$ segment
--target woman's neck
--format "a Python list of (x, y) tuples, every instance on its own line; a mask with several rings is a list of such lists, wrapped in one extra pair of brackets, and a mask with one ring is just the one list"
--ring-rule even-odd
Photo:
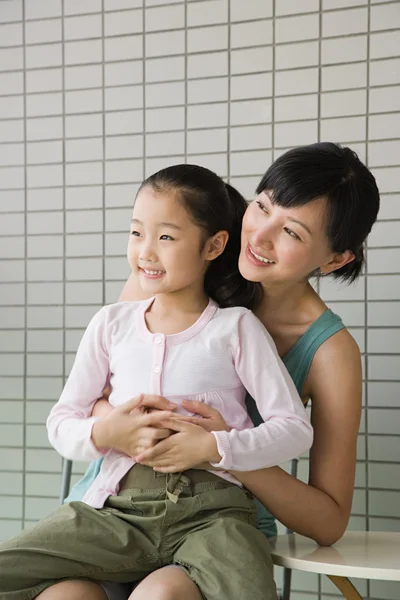
[(294, 284), (284, 284), (272, 287), (263, 286), (264, 297), (257, 311), (257, 316), (264, 322), (276, 322), (293, 323), (306, 322), (314, 320), (325, 310), (325, 305), (308, 281)]

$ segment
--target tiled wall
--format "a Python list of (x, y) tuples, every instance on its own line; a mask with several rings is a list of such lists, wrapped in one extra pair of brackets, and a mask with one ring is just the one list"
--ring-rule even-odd
[[(367, 275), (350, 288), (324, 280), (320, 286), (323, 296), (344, 319), (365, 354), (365, 411), (359, 442), (358, 467), (351, 528), (400, 531), (400, 355), (400, 227), (400, 1), (369, 0), (24, 0), (0, 0), (0, 535), (2, 540), (50, 512), (58, 503), (60, 459), (47, 443), (44, 421), (63, 384), (83, 329), (91, 316), (103, 303), (115, 301), (129, 271), (124, 256), (133, 195), (142, 178), (166, 164), (187, 160), (211, 167), (251, 197), (259, 178), (272, 159), (291, 146), (327, 139), (350, 144), (373, 169), (383, 195), (379, 222), (369, 238)], [(293, 600), (330, 597), (334, 590), (325, 579), (295, 573)], [(400, 584), (360, 583), (363, 593), (374, 599), (399, 599)], [(305, 460), (299, 468), (306, 477)], [(75, 465), (77, 474), (85, 465)]]

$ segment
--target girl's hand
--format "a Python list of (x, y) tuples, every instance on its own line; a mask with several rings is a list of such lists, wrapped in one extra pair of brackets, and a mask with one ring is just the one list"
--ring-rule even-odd
[(136, 462), (152, 467), (154, 471), (166, 473), (172, 473), (184, 471), (188, 469), (193, 468), (202, 463), (215, 462), (220, 462), (221, 458), (218, 452), (217, 443), (214, 436), (203, 428), (186, 421), (185, 417), (178, 416), (167, 419), (163, 418), (160, 424), (164, 427), (177, 433), (159, 442), (152, 448), (139, 454), (135, 458)]
[(195, 413), (199, 416), (185, 417), (179, 417), (180, 419), (193, 424), (198, 425), (208, 432), (224, 430), (229, 432), (231, 429), (226, 422), (219, 411), (201, 402), (188, 400), (183, 400), (182, 403), (183, 407), (189, 412)]

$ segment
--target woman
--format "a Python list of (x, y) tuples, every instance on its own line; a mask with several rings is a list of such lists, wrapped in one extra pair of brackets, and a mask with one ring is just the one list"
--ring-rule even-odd
[[(265, 174), (256, 191), (257, 197), (250, 205), (243, 219), (241, 256), (238, 265), (244, 278), (262, 283), (265, 296), (255, 313), (273, 337), (278, 350), (303, 397), (312, 401), (311, 419), (314, 430), (314, 443), (310, 453), (310, 469), (308, 486), (277, 467), (235, 475), (273, 515), (287, 527), (324, 545), (331, 545), (343, 535), (350, 515), (356, 464), (356, 444), (361, 411), (361, 365), (359, 348), (337, 317), (331, 313), (309, 283), (310, 275), (331, 276), (352, 282), (359, 276), (364, 261), (363, 244), (376, 219), (379, 208), (379, 193), (373, 176), (352, 151), (330, 143), (321, 143), (290, 150), (278, 159)], [(131, 594), (131, 600), (201, 600), (200, 592), (182, 569), (167, 567), (148, 576)], [(105, 591), (93, 582), (64, 582), (42, 593), (41, 599), (83, 598), (106, 599)], [(152, 446), (148, 414), (140, 414), (132, 422), (132, 434), (141, 446)], [(213, 430), (222, 428), (217, 411), (193, 406), (193, 411), (206, 418), (200, 424)], [(122, 292), (121, 301), (142, 298), (138, 283), (131, 276)], [(158, 407), (163, 408), (162, 401), (150, 399)], [(151, 450), (147, 460), (151, 466)], [(270, 519), (267, 525), (272, 535)]]

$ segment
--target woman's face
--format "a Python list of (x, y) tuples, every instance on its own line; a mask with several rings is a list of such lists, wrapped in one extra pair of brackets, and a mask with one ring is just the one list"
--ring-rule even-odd
[(319, 268), (328, 273), (331, 269), (327, 265), (335, 256), (329, 246), (325, 231), (325, 218), (326, 203), (325, 199), (319, 199), (302, 206), (291, 208), (284, 208), (272, 203), (268, 192), (262, 192), (248, 207), (243, 220), (239, 266), (241, 274), (248, 280), (261, 282), (267, 286), (271, 285), (293, 283), (306, 279), (312, 272)]

